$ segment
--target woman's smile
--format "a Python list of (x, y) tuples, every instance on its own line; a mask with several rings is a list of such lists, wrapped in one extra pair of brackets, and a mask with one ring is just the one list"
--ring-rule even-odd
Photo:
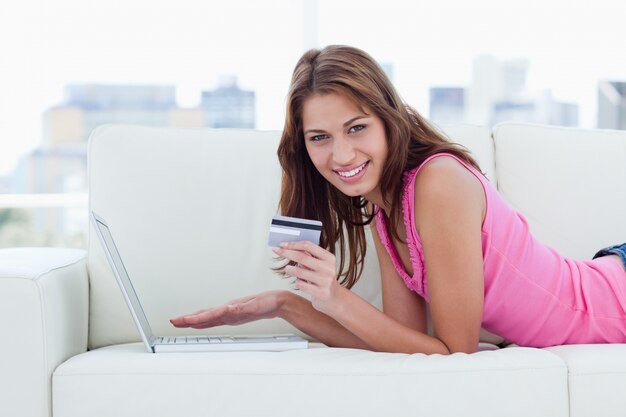
[(348, 168), (349, 169), (339, 169), (333, 170), (339, 177), (343, 181), (348, 183), (352, 183), (357, 181), (361, 178), (366, 174), (369, 163), (369, 161), (365, 161), (364, 163), (352, 169)]

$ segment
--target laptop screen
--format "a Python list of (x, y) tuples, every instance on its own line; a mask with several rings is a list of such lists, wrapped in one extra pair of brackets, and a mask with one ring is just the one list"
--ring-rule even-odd
[(144, 334), (148, 338), (147, 342), (152, 346), (154, 339), (152, 331), (127, 272), (108, 227), (101, 218), (97, 217), (94, 212), (92, 217), (97, 228), (99, 236), (101, 237), (105, 247), (105, 251), (108, 253), (111, 265), (114, 269), (115, 274), (130, 308), (132, 304), (131, 312), (138, 326), (140, 326)]

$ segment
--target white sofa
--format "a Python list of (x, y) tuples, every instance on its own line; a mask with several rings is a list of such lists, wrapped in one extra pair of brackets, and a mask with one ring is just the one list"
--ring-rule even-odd
[[(0, 249), (0, 330), (5, 340), (0, 345), (0, 415), (9, 417), (162, 416), (462, 416), (626, 416), (626, 344), (562, 346), (540, 349), (504, 346), (502, 339), (485, 333), (478, 354), (435, 355), (378, 353), (353, 349), (329, 348), (314, 342), (308, 350), (281, 352), (150, 354), (145, 350), (99, 244), (92, 234), (87, 251), (46, 248)], [(103, 125), (92, 134), (89, 151), (89, 206), (108, 220), (153, 329), (158, 334), (190, 333), (170, 327), (169, 318), (271, 288), (290, 289), (290, 283), (270, 272), (273, 255), (266, 244), (270, 218), (276, 213), (281, 178), (276, 153), (280, 132), (237, 130), (190, 130)], [(505, 198), (525, 215), (537, 237), (571, 257), (590, 258), (597, 249), (626, 239), (626, 132), (571, 129), (508, 123), (494, 127), (458, 126), (445, 129), (452, 138), (470, 148)], [(381, 300), (375, 251), (370, 245), (365, 274), (354, 290), (379, 307)], [(295, 330), (277, 318), (239, 327), (213, 329), (204, 333), (286, 332)]]

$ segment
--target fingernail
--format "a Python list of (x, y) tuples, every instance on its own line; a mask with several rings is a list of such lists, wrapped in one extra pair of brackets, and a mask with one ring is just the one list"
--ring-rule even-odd
[(280, 249), (276, 247), (272, 247), (271, 249), (274, 253), (278, 253), (278, 252)]
[(285, 242), (281, 242), (280, 245), (281, 248), (286, 248), (288, 245), (289, 244)]

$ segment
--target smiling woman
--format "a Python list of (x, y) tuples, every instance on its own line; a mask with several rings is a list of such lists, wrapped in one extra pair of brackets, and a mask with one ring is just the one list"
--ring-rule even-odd
[[(319, 246), (309, 241), (284, 242), (272, 250), (287, 262), (279, 271), (296, 278), (295, 287), (308, 295), (311, 301), (287, 291), (259, 294), (227, 310), (219, 307), (171, 320), (176, 327), (192, 327), (198, 323), (245, 318), (246, 322), (269, 317), (281, 317), (312, 337), (331, 346), (354, 347), (391, 352), (446, 354), (477, 351), (481, 327), (520, 345), (539, 347), (578, 343), (626, 343), (626, 266), (621, 262), (622, 245), (599, 252), (596, 259), (587, 261), (565, 258), (533, 237), (523, 216), (507, 204), (481, 172), (468, 150), (451, 142), (414, 109), (402, 101), (380, 66), (366, 53), (350, 46), (330, 46), (306, 52), (295, 66), (287, 99), (287, 115), (277, 154), (284, 173), (279, 211), (286, 216), (320, 220), (323, 228)], [(370, 225), (380, 266), (383, 303), (382, 313), (351, 290), (361, 274), (365, 255), (365, 226)], [(434, 335), (427, 334), (426, 302), (430, 306)], [(264, 316), (256, 316), (254, 312), (262, 304)]]
[[(391, 224), (397, 224), (401, 217), (399, 206), (392, 203), (398, 201), (402, 192), (402, 171), (419, 165), (426, 156), (438, 152), (449, 152), (477, 168), (476, 162), (465, 150), (449, 141), (414, 109), (405, 105), (381, 67), (368, 55), (358, 49), (338, 46), (325, 49), (323, 54), (316, 50), (306, 52), (295, 67), (287, 100), (287, 113), (278, 155), (285, 172), (281, 208), (297, 217), (320, 219), (325, 226), (321, 246), (326, 248), (330, 242), (343, 241), (345, 236), (350, 249), (350, 259), (344, 281), (350, 287), (356, 281), (365, 249), (364, 230), (354, 226), (363, 225), (362, 210), (370, 202), (387, 209)], [(336, 171), (353, 170), (366, 163), (366, 167), (354, 178), (347, 178)], [(373, 215), (371, 211), (365, 224), (370, 222)], [(408, 140), (412, 137), (419, 138), (419, 142)], [(344, 233), (344, 225), (349, 226)]]
[[(278, 154), (284, 171), (284, 184), (297, 184), (293, 189), (283, 187), (281, 210), (294, 216), (320, 219), (324, 225), (321, 246), (334, 256), (320, 253), (313, 256), (317, 261), (301, 257), (298, 252), (317, 253), (316, 249), (291, 243), (285, 248), (278, 249), (277, 253), (291, 261), (284, 272), (303, 279), (297, 281), (298, 288), (312, 295), (315, 309), (329, 315), (357, 334), (362, 333), (364, 321), (346, 322), (336, 317), (344, 315), (368, 317), (379, 326), (400, 331), (410, 322), (416, 330), (423, 330), (425, 323), (423, 305), (418, 304), (408, 309), (416, 311), (414, 317), (400, 319), (400, 327), (386, 316), (378, 316), (368, 305), (343, 290), (351, 288), (358, 279), (365, 254), (365, 237), (363, 227), (384, 213), (389, 225), (390, 235), (398, 241), (404, 264), (408, 265), (408, 255), (400, 201), (404, 192), (401, 172), (418, 167), (430, 156), (443, 153), (454, 155), (474, 168), (478, 167), (467, 151), (449, 141), (415, 110), (404, 104), (382, 69), (369, 55), (355, 48), (340, 46), (330, 46), (320, 51), (312, 50), (304, 54), (296, 65), (287, 102), (287, 115)], [(368, 335), (362, 334), (362, 341), (373, 349), (411, 351), (414, 342), (427, 352), (447, 352), (449, 348), (438, 340), (418, 332), (393, 346), (374, 340)], [(348, 260), (341, 253), (339, 273), (326, 273), (324, 278), (314, 276), (311, 271), (331, 271), (337, 244), (348, 246)], [(450, 347), (471, 350), (476, 326), (464, 343)], [(306, 170), (294, 162), (303, 159)], [(383, 265), (385, 256), (381, 251), (379, 259)], [(305, 267), (294, 270), (294, 262)], [(296, 186), (309, 181), (310, 185), (303, 187)], [(384, 277), (392, 273), (385, 270)], [(317, 265), (318, 261), (329, 265)], [(351, 311), (342, 310), (349, 306)]]

